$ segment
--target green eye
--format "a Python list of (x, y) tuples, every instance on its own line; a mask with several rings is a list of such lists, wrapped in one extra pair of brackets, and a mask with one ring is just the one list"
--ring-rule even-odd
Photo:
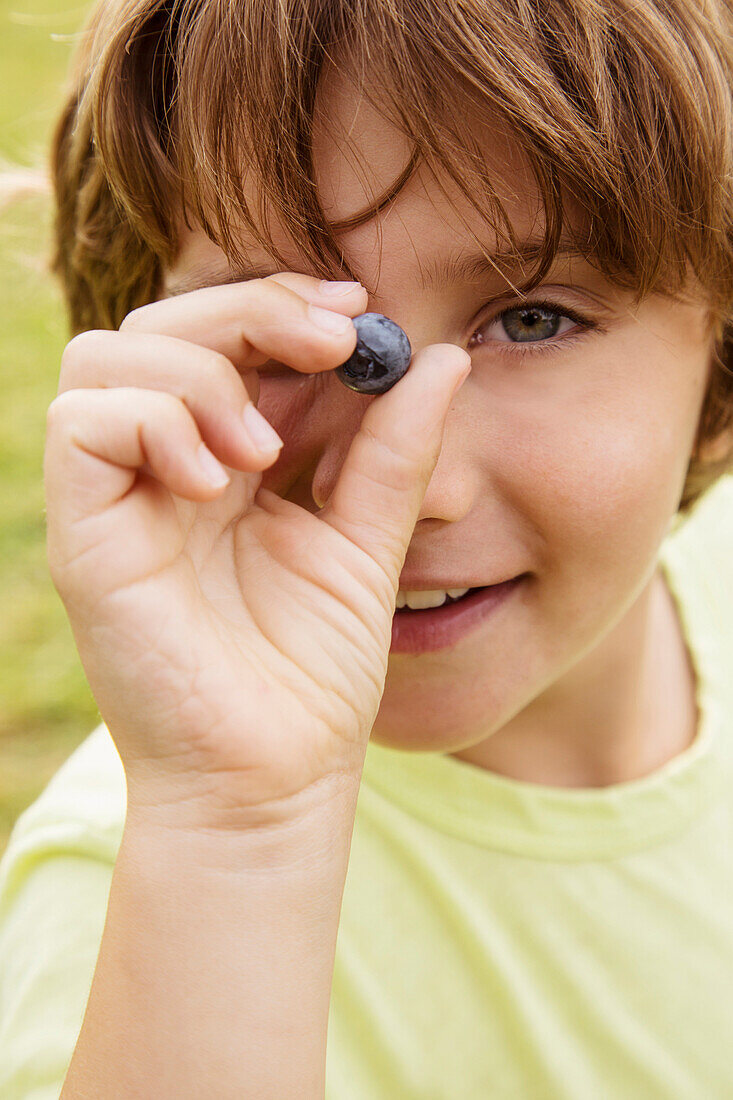
[(518, 342), (523, 342), (548, 339), (557, 334), (561, 321), (561, 314), (554, 310), (534, 306), (508, 310), (501, 315), (500, 321), (504, 331), (511, 340)]
[(574, 331), (585, 332), (599, 327), (595, 322), (582, 316), (571, 309), (558, 306), (546, 301), (530, 301), (504, 310), (482, 325), (471, 338), (471, 344), (482, 345), (490, 344), (519, 345), (550, 343), (555, 336), (563, 336)]

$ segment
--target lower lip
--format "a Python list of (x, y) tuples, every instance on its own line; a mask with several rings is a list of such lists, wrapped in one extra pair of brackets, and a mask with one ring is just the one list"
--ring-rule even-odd
[(395, 611), (392, 624), (391, 653), (409, 653), (416, 654), (443, 649), (454, 645), (488, 618), (498, 606), (504, 602), (522, 581), (524, 577), (517, 577), (512, 580), (475, 591), (458, 602), (443, 605), (439, 608), (414, 611), (406, 608)]

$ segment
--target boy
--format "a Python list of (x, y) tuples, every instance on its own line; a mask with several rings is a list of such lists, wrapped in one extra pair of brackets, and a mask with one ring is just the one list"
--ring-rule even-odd
[[(49, 422), (45, 469), (50, 567), (103, 721), (19, 823), (2, 867), (3, 1096), (403, 1098), (724, 1098), (733, 1092), (726, 999), (733, 974), (730, 765), (731, 493), (726, 492), (660, 548), (670, 527), (729, 466), (733, 387), (728, 367), (733, 279), (730, 9), (724, 3), (421, 3), (192, 5), (138, 1), (96, 10), (56, 145), (59, 262), (77, 337), (67, 346)], [(370, 309), (392, 318), (407, 332), (415, 355), (404, 378), (378, 399), (348, 391), (332, 373), (355, 349), (354, 317)]]

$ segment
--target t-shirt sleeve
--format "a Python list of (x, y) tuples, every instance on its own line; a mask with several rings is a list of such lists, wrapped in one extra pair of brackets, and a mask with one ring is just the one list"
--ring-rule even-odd
[(124, 824), (125, 789), (122, 769), (106, 730), (99, 730), (66, 762), (37, 801), (18, 820), (0, 864), (0, 1097), (4, 1100), (58, 1100), (82, 1024), (103, 933), (112, 874)]
[(80, 1031), (102, 937), (113, 865), (92, 855), (73, 851), (73, 846), (49, 835), (35, 838), (33, 849), (16, 855), (5, 866), (7, 874), (0, 900), (0, 1096), (5, 1100), (58, 1100)]

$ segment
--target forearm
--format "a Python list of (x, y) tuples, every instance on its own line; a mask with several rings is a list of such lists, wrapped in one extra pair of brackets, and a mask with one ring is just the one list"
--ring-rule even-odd
[(128, 1100), (156, 1095), (157, 1100), (198, 1100), (202, 1095), (235, 1100), (323, 1100), (327, 1029), (336, 940), (355, 809), (349, 802), (303, 828), (290, 830), (282, 862), (277, 841), (268, 849), (250, 837), (185, 834), (177, 830), (141, 829), (128, 821), (113, 874), (105, 927), (85, 1017), (60, 1100)]

